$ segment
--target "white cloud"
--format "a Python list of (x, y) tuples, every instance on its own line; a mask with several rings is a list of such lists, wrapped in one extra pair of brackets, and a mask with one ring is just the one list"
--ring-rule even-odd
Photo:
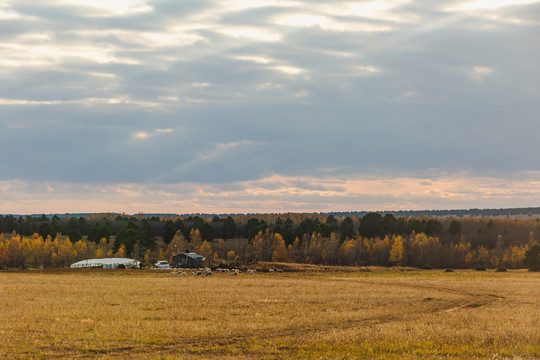
[(374, 66), (356, 66), (356, 68), (360, 73), (361, 74), (373, 74), (382, 72), (382, 70), (381, 69)]
[(220, 6), (229, 11), (238, 11), (257, 8), (272, 7), (294, 7), (301, 6), (301, 2), (294, 1), (278, 0), (259, 0), (255, 1), (251, 0), (224, 0), (219, 2)]
[(12, 42), (6, 42), (0, 45), (0, 66), (15, 67), (46, 65), (58, 64), (65, 62), (71, 62), (80, 64), (87, 62), (94, 62), (100, 64), (116, 63), (117, 64), (128, 64), (132, 65), (139, 64), (139, 60), (121, 56), (117, 56), (113, 53), (118, 49), (110, 45), (105, 46), (96, 44), (95, 45), (87, 44), (37, 43), (30, 44), (22, 42), (18, 43)]
[(169, 128), (165, 129), (156, 129), (155, 132), (160, 133), (170, 133), (174, 132), (174, 130)]
[(293, 66), (279, 65), (280, 66), (275, 66), (271, 68), (273, 69), (283, 73), (290, 75), (297, 75), (302, 73), (306, 71), (305, 70), (300, 68), (294, 67)]
[(161, 106), (161, 104), (156, 102), (151, 102), (139, 100), (134, 100), (126, 96), (120, 96), (122, 97), (106, 98), (86, 98), (71, 100), (34, 100), (18, 99), (0, 98), (0, 105), (24, 106), (45, 105), (79, 105), (85, 107), (89, 107), (102, 104), (107, 105), (112, 105), (127, 104), (149, 108), (153, 108)]
[(9, 2), (5, 4), (0, 4), (0, 20), (36, 20), (37, 18), (33, 16), (29, 16), (21, 13), (9, 7)]
[(192, 87), (197, 88), (203, 88), (210, 87), (211, 85), (210, 83), (206, 82), (195, 82), (191, 84)]
[(472, 79), (475, 80), (479, 81), (495, 73), (495, 70), (491, 68), (487, 67), (480, 66), (476, 66), (471, 68), (465, 69), (466, 74)]
[(88, 39), (101, 39), (112, 36), (126, 43), (137, 45), (144, 47), (152, 48), (175, 47), (175, 48), (189, 46), (200, 41), (207, 41), (204, 37), (193, 31), (178, 30), (166, 28), (159, 32), (153, 32), (147, 31), (115, 29), (97, 30), (96, 29), (75, 31), (70, 33)]
[(141, 131), (134, 133), (132, 137), (135, 139), (146, 139), (146, 138), (150, 137), (150, 134), (146, 132), (142, 131)]
[(301, 91), (297, 92), (293, 95), (297, 98), (302, 98), (309, 97), (309, 92), (307, 91)]
[(217, 32), (221, 33), (228, 36), (235, 38), (241, 38), (260, 41), (267, 42), (279, 42), (282, 38), (281, 34), (275, 32), (267, 29), (262, 28), (250, 27), (222, 27), (217, 29)]
[(135, 132), (132, 136), (133, 139), (147, 139), (151, 137), (155, 136), (159, 134), (169, 134), (174, 132), (174, 130), (169, 128), (163, 129), (159, 128), (152, 131), (141, 131)]
[(340, 21), (325, 15), (301, 13), (295, 14), (288, 14), (277, 16), (273, 21), (273, 23), (281, 26), (296, 27), (319, 27), (324, 30), (328, 31), (343, 32), (373, 32), (388, 31), (393, 28), (389, 25), (355, 21)]
[(238, 60), (247, 61), (263, 64), (267, 64), (275, 62), (275, 60), (271, 58), (259, 55), (241, 55), (239, 56), (234, 56), (233, 58)]
[(465, 2), (457, 6), (448, 8), (448, 11), (460, 11), (483, 10), (487, 10), (494, 9), (507, 6), (520, 5), (531, 4), (540, 2), (537, 0), (477, 0), (475, 1), (471, 1)]
[(336, 16), (365, 18), (375, 20), (397, 22), (416, 22), (420, 20), (419, 16), (414, 14), (402, 11), (393, 11), (396, 7), (411, 2), (408, 0), (396, 0), (392, 1), (378, 1), (356, 2), (339, 2), (331, 4), (323, 4), (319, 6), (321, 12), (327, 14)]
[(91, 17), (94, 16), (103, 16), (107, 17), (118, 16), (122, 16), (148, 12), (151, 12), (153, 9), (146, 0), (116, 0), (112, 1), (108, 0), (71, 0), (67, 1), (63, 0), (58, 0), (53, 3), (60, 6), (82, 6), (87, 7), (93, 11), (83, 15)]
[(259, 90), (267, 90), (280, 89), (284, 87), (282, 84), (279, 84), (267, 82), (258, 85), (255, 87)]

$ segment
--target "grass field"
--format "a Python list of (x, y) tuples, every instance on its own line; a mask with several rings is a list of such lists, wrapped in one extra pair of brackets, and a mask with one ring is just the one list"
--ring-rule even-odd
[(256, 358), (359, 359), (533, 359), (540, 358), (540, 274), (516, 270), (506, 273), (463, 271), (445, 273), (441, 270), (419, 271), (339, 271), (335, 269), (320, 271), (244, 274), (235, 277), (220, 273), (205, 277), (172, 275), (167, 271), (135, 270), (63, 270), (0, 272), (0, 358), (13, 359), (69, 358), (134, 359), (252, 359)]

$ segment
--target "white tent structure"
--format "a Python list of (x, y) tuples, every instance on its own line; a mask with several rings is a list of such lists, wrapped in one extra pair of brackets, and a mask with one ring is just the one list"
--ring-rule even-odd
[(103, 268), (107, 269), (128, 268), (141, 268), (141, 263), (137, 260), (126, 258), (103, 258), (101, 259), (92, 259), (82, 260), (75, 263), (71, 264), (70, 268)]

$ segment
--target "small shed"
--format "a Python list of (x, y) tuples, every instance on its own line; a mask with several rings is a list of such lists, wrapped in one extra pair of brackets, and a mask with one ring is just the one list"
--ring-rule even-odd
[(177, 267), (188, 268), (195, 268), (202, 267), (205, 259), (203, 256), (192, 252), (187, 252), (185, 253), (180, 253), (173, 256), (172, 261), (172, 267), (179, 268)]

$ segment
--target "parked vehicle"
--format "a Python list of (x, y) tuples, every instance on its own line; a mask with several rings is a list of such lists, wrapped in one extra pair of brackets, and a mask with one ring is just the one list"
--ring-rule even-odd
[(171, 268), (171, 267), (168, 262), (169, 261), (162, 260), (164, 261), (157, 261), (154, 266), (156, 268)]

